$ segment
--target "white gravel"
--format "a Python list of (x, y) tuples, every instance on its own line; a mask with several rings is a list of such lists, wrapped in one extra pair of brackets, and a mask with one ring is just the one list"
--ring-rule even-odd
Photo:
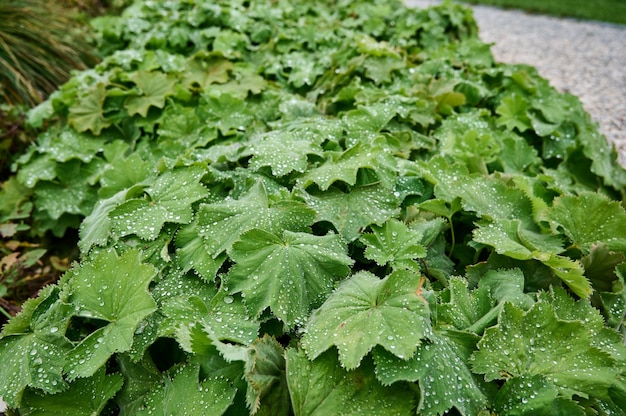
[[(497, 62), (508, 63), (522, 63), (531, 65), (559, 91), (571, 93), (579, 98), (594, 120), (599, 123), (600, 131), (615, 144), (620, 153), (622, 164), (626, 166), (626, 26), (592, 21), (585, 21), (530, 14), (516, 10), (506, 10), (484, 6), (471, 6), (478, 24), (480, 36), (483, 41), (492, 44), (492, 52)], [(426, 7), (442, 2), (435, 0), (405, 0), (406, 5), (414, 7)]]

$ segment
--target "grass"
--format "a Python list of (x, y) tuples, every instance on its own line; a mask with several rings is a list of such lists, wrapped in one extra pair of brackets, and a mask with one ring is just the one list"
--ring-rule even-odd
[(489, 5), (507, 8), (513, 8), (522, 9), (531, 12), (560, 16), (571, 17), (589, 20), (595, 20), (621, 24), (626, 24), (626, 0), (464, 0), (468, 3)]
[(69, 78), (70, 72), (75, 69), (83, 69), (94, 64), (97, 60), (93, 53), (93, 47), (87, 43), (84, 28), (78, 24), (73, 14), (68, 12), (67, 8), (45, 0), (1, 0), (0, 5), (0, 100), (7, 104), (32, 106), (44, 100), (48, 95)]

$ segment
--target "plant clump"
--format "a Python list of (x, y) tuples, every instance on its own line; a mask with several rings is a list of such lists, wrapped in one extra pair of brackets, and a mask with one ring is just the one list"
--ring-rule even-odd
[(470, 9), (449, 3), (427, 9), (408, 9), (397, 1), (192, 0), (134, 3), (118, 17), (100, 17), (93, 22), (105, 59), (93, 69), (80, 72), (28, 115), (31, 126), (48, 125), (36, 143), (16, 161), (16, 174), (3, 186), (2, 195), (14, 195), (13, 209), (0, 205), (0, 222), (17, 225), (28, 214), (34, 235), (66, 235), (77, 229), (81, 261), (25, 305), (0, 334), (0, 394), (10, 407), (26, 414), (63, 413), (106, 414), (265, 415), (620, 414), (626, 406), (626, 349), (624, 345), (626, 216), (623, 204), (626, 172), (616, 161), (616, 155), (575, 97), (557, 92), (529, 66), (495, 64), (488, 46), (480, 41)]

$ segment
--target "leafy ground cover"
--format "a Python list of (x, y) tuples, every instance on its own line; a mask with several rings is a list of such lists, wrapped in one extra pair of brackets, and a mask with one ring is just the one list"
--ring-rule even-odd
[(483, 4), (511, 8), (516, 8), (537, 13), (542, 13), (559, 16), (564, 16), (590, 20), (596, 20), (622, 24), (626, 24), (626, 3), (620, 0), (597, 0), (592, 2), (583, 0), (569, 0), (565, 1), (553, 0), (467, 0), (466, 2), (474, 4)]
[(77, 231), (80, 260), (55, 284), (49, 285), (4, 326), (0, 338), (0, 394), (16, 414), (116, 414), (257, 415), (620, 414), (626, 406), (626, 349), (624, 345), (626, 216), (623, 205), (626, 172), (616, 161), (616, 155), (574, 96), (559, 94), (529, 66), (495, 64), (488, 47), (480, 41), (470, 10), (450, 3), (426, 10), (408, 9), (396, 1), (195, 1), (179, 2), (135, 2), (119, 17), (103, 17), (93, 21), (105, 59), (93, 69), (80, 72), (27, 116), (31, 127), (46, 127), (36, 142), (15, 163), (16, 174), (4, 183), (1, 193), (0, 221), (6, 229), (27, 226), (33, 235), (67, 238)]

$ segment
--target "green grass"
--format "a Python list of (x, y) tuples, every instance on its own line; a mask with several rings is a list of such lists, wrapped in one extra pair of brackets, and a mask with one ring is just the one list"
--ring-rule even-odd
[(626, 24), (626, 0), (465, 0), (466, 3), (490, 5), (507, 8), (516, 8), (538, 13), (571, 17), (590, 20), (596, 20), (614, 23)]

